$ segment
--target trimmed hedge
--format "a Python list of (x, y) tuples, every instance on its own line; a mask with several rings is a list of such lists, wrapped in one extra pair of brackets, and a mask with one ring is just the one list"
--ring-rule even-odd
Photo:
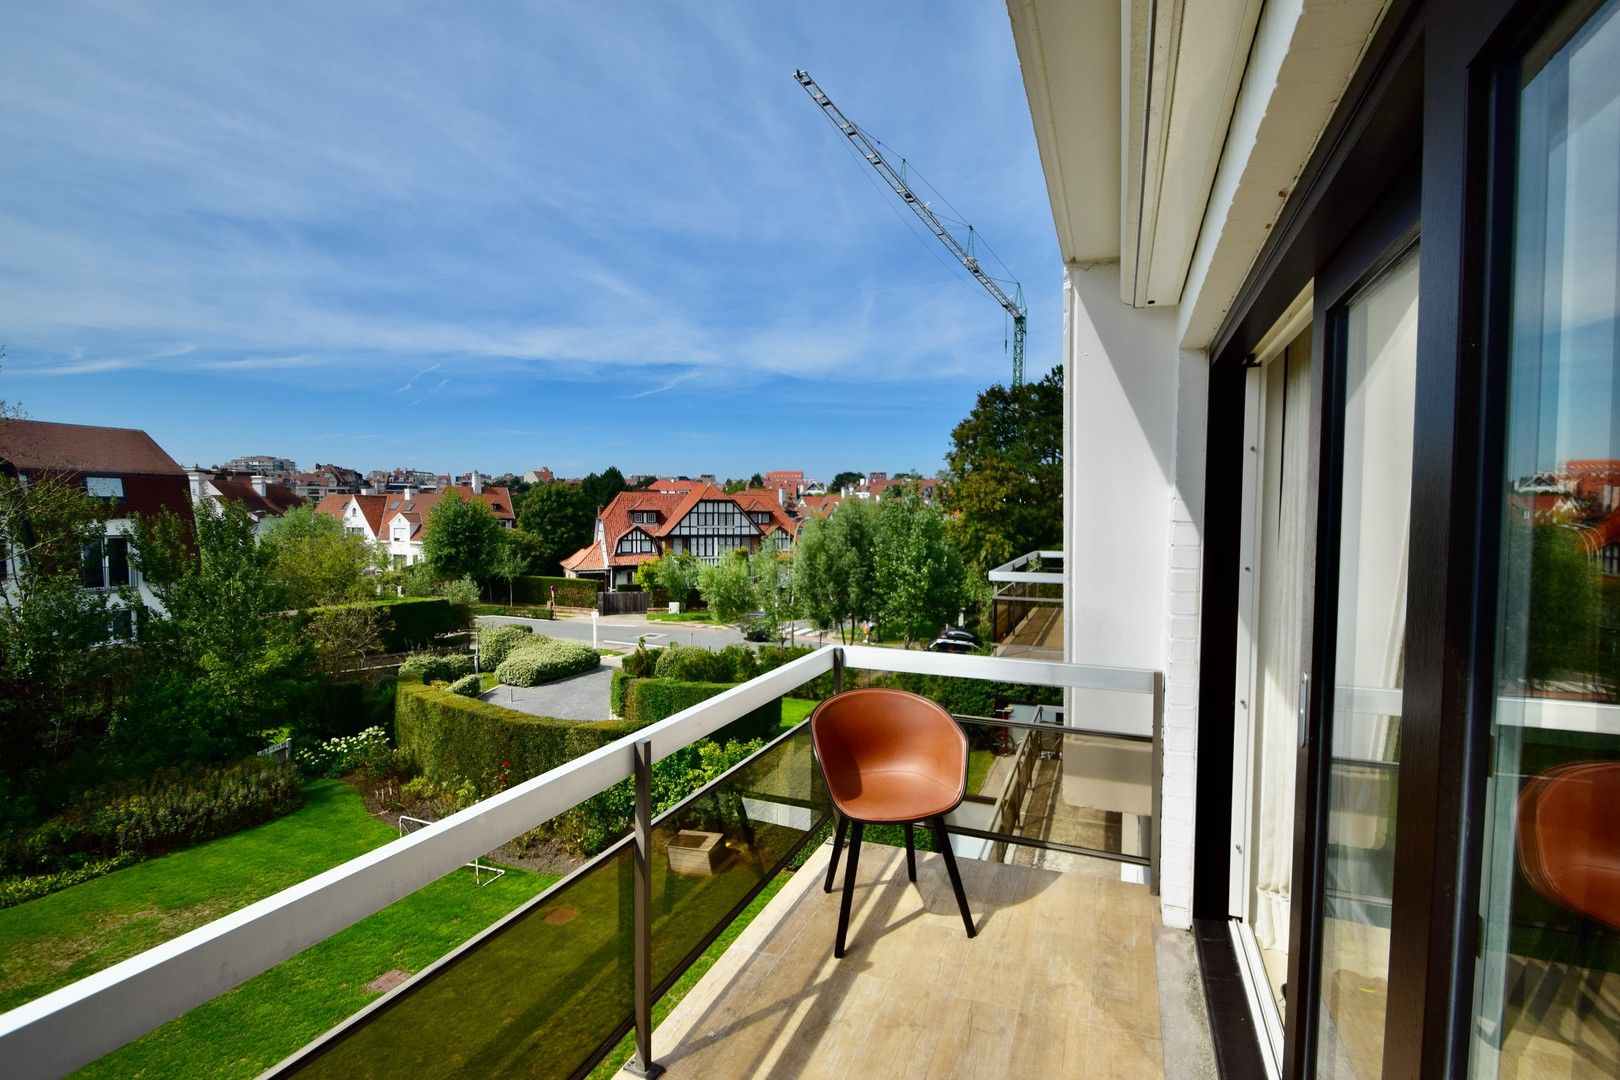
[(464, 654), (457, 654), (441, 656), (429, 653), (419, 653), (407, 657), (400, 666), (397, 677), (402, 681), (429, 683), (438, 681), (449, 682), (462, 678), (472, 673), (472, 658)]
[(557, 591), (557, 605), (565, 607), (595, 608), (602, 588), (601, 583), (590, 579), (528, 575), (515, 578), (512, 583), (511, 595), (514, 603), (548, 604), (550, 600), (550, 589), (554, 586)]
[[(383, 653), (402, 652), (431, 645), (439, 635), (466, 629), (472, 619), (470, 609), (437, 597), (394, 598), (357, 605), (337, 605), (342, 606), (369, 606), (376, 612), (377, 626)], [(310, 608), (304, 614), (312, 615), (327, 608)]]
[(610, 680), (610, 706), (612, 714), (617, 717), (624, 715), (625, 701), (628, 686), (632, 679), (632, 675), (621, 668), (613, 671)]
[[(660, 720), (730, 689), (735, 684), (678, 681), (669, 679), (627, 679), (623, 708), (624, 719), (639, 728)], [(781, 699), (775, 699), (745, 715), (715, 734), (716, 741), (767, 739), (774, 737), (781, 724)]]
[(531, 627), (519, 623), (499, 626), (479, 628), (477, 637), (480, 665), (483, 670), (490, 671), (498, 667), (517, 646), (530, 640), (533, 636)]
[(482, 680), (479, 674), (468, 674), (450, 683), (447, 690), (451, 693), (470, 698), (478, 698), (482, 692)]
[(546, 638), (535, 634), (533, 643), (522, 643), (510, 652), (506, 658), (495, 670), (496, 677), (503, 684), (514, 686), (529, 687), (593, 670), (600, 665), (601, 658), (595, 649), (582, 643)]
[(733, 683), (746, 681), (758, 675), (759, 667), (754, 651), (743, 645), (733, 645), (714, 651), (694, 646), (676, 644), (661, 650), (655, 661), (655, 677), (687, 682)]

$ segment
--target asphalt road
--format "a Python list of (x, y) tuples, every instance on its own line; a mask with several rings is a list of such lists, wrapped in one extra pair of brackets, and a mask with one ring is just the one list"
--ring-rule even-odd
[(604, 666), (590, 672), (557, 680), (538, 686), (525, 688), (502, 685), (482, 695), (483, 700), (534, 715), (568, 720), (599, 721), (611, 718), (610, 687), (612, 668)]

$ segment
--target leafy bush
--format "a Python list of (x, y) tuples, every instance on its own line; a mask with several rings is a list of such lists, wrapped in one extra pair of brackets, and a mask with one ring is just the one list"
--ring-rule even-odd
[(600, 583), (591, 579), (527, 575), (514, 578), (512, 589), (514, 603), (548, 604), (550, 600), (550, 589), (555, 585), (557, 605), (564, 607), (595, 608), (602, 587)]
[(589, 646), (582, 643), (552, 639), (535, 635), (533, 643), (520, 643), (496, 669), (497, 680), (506, 685), (528, 687), (596, 669), (600, 663), (600, 655)]
[(663, 650), (646, 648), (644, 641), (638, 641), (637, 648), (631, 653), (626, 655), (622, 661), (622, 669), (630, 678), (645, 678), (655, 676), (656, 663)]
[(107, 785), (91, 791), (61, 815), (47, 821), (5, 852), (5, 869), (30, 873), (72, 870), (94, 860), (122, 856), (147, 857), (182, 848), (282, 816), (302, 805), (297, 769), (285, 763), (256, 758), (226, 766), (160, 770), (138, 782)]
[(661, 651), (655, 662), (654, 671), (655, 677), (690, 682), (734, 683), (748, 680), (758, 675), (759, 667), (753, 651), (742, 645), (734, 645), (715, 651), (693, 646), (673, 645)]
[(390, 747), (387, 734), (381, 727), (372, 727), (353, 736), (339, 737), (295, 750), (295, 759), (300, 769), (308, 776), (335, 778), (360, 767), (374, 773), (385, 772), (389, 766)]
[[(731, 688), (731, 683), (689, 682), (658, 678), (627, 680), (623, 712), (626, 721), (639, 727), (656, 722)], [(781, 699), (774, 699), (731, 723), (713, 737), (719, 741), (743, 740), (771, 737), (778, 731), (781, 721)]]
[(500, 626), (479, 628), (477, 639), (480, 665), (484, 671), (491, 671), (498, 667), (516, 646), (533, 640), (532, 628), (520, 623)]
[(479, 697), (482, 691), (482, 683), (481, 676), (476, 674), (469, 674), (452, 681), (448, 688), (449, 692), (466, 697), (475, 698)]
[(480, 601), (480, 588), (470, 576), (462, 578), (438, 583), (438, 595), (447, 600), (450, 604), (462, 607), (471, 607)]
[(108, 859), (88, 862), (74, 869), (45, 874), (0, 879), (0, 909), (11, 907), (90, 880), (141, 861), (139, 854), (127, 853)]
[(435, 682), (451, 682), (472, 673), (472, 659), (462, 653), (444, 656), (428, 653), (418, 653), (410, 656), (401, 664), (398, 675), (400, 681)]
[(610, 680), (610, 708), (613, 716), (623, 716), (624, 712), (626, 694), (631, 677), (623, 668), (613, 671)]

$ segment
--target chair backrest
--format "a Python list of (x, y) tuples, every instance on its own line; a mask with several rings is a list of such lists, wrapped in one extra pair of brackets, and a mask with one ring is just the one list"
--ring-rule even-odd
[(1586, 761), (1555, 767), (1534, 777), (1520, 794), (1518, 847), (1521, 869), (1528, 884), (1544, 897), (1580, 915), (1620, 930), (1620, 761)]
[(897, 770), (924, 773), (965, 788), (968, 748), (967, 739), (955, 720), (939, 705), (916, 694), (893, 689), (871, 688), (846, 691), (822, 702), (811, 714), (811, 730), (814, 747), (830, 786), (837, 788), (841, 779), (857, 777), (863, 772)]

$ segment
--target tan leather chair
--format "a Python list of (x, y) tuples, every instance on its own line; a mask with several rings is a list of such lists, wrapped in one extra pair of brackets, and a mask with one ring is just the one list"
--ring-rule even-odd
[(1525, 787), (1519, 797), (1518, 853), (1526, 883), (1548, 900), (1610, 929), (1620, 931), (1620, 761), (1584, 761), (1556, 767), (1537, 775)]
[(932, 827), (970, 939), (976, 932), (943, 818), (964, 799), (969, 745), (960, 727), (940, 705), (914, 694), (891, 689), (862, 689), (843, 692), (820, 703), (809, 719), (815, 753), (838, 817), (833, 850), (823, 891), (830, 892), (848, 830), (849, 849), (834, 956), (843, 957), (863, 829), (866, 824), (901, 824), (905, 828), (908, 880), (916, 882), (914, 825), (923, 821)]

